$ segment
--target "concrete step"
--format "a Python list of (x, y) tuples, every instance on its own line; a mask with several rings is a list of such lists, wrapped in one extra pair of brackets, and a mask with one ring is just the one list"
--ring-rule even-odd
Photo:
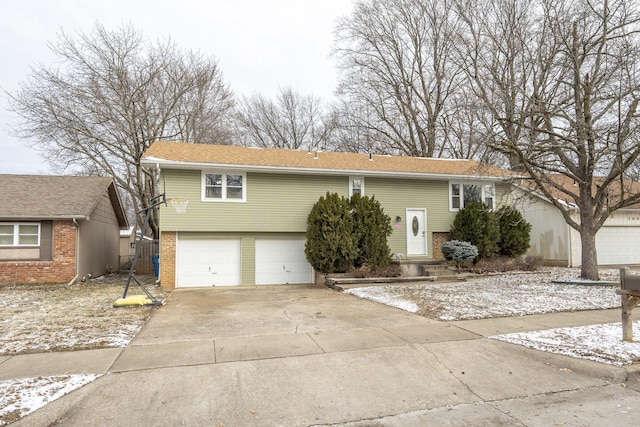
[(437, 264), (425, 264), (421, 265), (421, 276), (451, 276), (455, 275), (455, 271), (449, 268), (448, 264), (444, 263)]

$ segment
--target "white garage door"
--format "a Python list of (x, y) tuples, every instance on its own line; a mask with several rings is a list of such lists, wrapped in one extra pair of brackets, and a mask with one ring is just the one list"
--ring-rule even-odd
[(226, 286), (240, 284), (241, 267), (240, 254), (240, 239), (182, 239), (178, 240), (177, 271), (177, 287)]
[(256, 239), (256, 284), (260, 285), (275, 284), (304, 284), (313, 282), (313, 271), (311, 266), (306, 260), (304, 251), (305, 243), (305, 239)]
[(602, 227), (596, 235), (596, 246), (599, 265), (638, 264), (640, 264), (640, 228), (634, 227), (606, 226), (608, 227)]

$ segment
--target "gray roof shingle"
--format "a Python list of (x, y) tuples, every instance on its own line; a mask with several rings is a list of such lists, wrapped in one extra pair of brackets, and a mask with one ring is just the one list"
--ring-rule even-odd
[(105, 192), (109, 192), (109, 196), (121, 227), (127, 227), (127, 221), (118, 195), (111, 178), (105, 177), (70, 176), (28, 175), (0, 175), (0, 219), (42, 219), (85, 218), (90, 216)]

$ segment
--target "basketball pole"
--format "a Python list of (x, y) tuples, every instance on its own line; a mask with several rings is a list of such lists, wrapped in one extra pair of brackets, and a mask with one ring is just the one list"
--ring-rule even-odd
[(141, 246), (144, 239), (150, 216), (155, 208), (164, 203), (166, 206), (166, 200), (165, 193), (163, 193), (150, 199), (150, 206), (136, 213), (145, 213), (145, 220), (141, 230), (140, 237), (136, 234), (136, 242), (135, 251), (124, 292), (123, 297), (114, 303), (114, 307), (120, 307), (130, 305), (140, 305), (140, 301), (127, 301), (127, 295), (132, 279), (142, 289), (150, 301), (150, 303), (145, 303), (141, 305), (161, 306), (162, 302), (157, 300), (135, 276), (135, 268), (140, 255)]

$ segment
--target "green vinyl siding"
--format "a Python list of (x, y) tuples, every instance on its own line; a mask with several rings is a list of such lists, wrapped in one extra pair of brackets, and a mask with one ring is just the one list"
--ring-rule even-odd
[[(406, 256), (407, 250), (406, 227), (406, 208), (417, 208), (426, 209), (427, 215), (426, 229), (427, 233), (427, 257), (432, 257), (432, 232), (448, 232), (452, 221), (455, 216), (455, 212), (450, 212), (448, 200), (448, 181), (404, 179), (374, 178), (366, 177), (365, 182), (365, 195), (374, 196), (381, 204), (386, 214), (390, 217), (393, 231), (388, 241), (393, 254), (402, 253)], [(402, 221), (395, 221), (398, 215)]]
[(348, 191), (348, 177), (257, 173), (247, 173), (247, 194), (245, 202), (214, 201), (201, 202), (201, 171), (165, 170), (163, 174), (165, 178), (167, 198), (177, 197), (189, 199), (186, 214), (177, 214), (170, 204), (161, 207), (161, 226), (163, 230), (171, 231), (246, 232), (305, 232), (308, 213), (319, 198), (327, 192), (335, 192), (346, 196)]
[[(315, 175), (247, 172), (246, 177), (246, 200), (241, 202), (235, 201), (201, 201), (201, 171), (165, 169), (163, 173), (167, 198), (177, 197), (189, 199), (186, 214), (177, 214), (171, 205), (161, 206), (160, 221), (162, 230), (173, 231), (223, 234), (242, 238), (242, 279), (244, 285), (246, 277), (255, 278), (255, 237), (272, 233), (304, 236), (308, 213), (319, 198), (329, 192), (347, 196), (349, 189), (349, 176)], [(432, 232), (448, 232), (457, 212), (449, 210), (449, 180), (436, 180), (364, 176), (365, 195), (374, 196), (381, 203), (385, 213), (390, 216), (393, 231), (389, 241), (392, 252), (406, 254), (406, 208), (426, 208), (427, 257), (433, 257)], [(505, 203), (508, 184), (496, 184), (496, 207)], [(399, 215), (401, 222), (395, 221)]]
[(244, 236), (241, 240), (241, 285), (251, 285), (255, 284), (255, 236)]

